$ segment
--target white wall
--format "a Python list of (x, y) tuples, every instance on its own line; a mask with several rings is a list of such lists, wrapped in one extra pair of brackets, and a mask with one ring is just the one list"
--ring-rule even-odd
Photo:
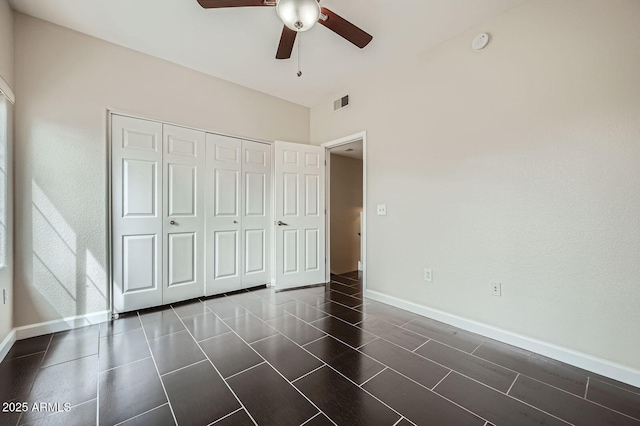
[(330, 254), (330, 265), (332, 274), (340, 274), (357, 270), (360, 253), (360, 213), (363, 208), (363, 164), (362, 160), (331, 154), (330, 159)]
[(13, 22), (13, 12), (7, 0), (0, 0), (0, 75), (13, 90), (14, 88), (14, 45)]
[[(640, 24), (640, 2), (632, 0), (532, 0), (423, 54), (415, 60), (391, 64), (387, 70), (365, 77), (349, 88), (352, 106), (333, 114), (328, 103), (313, 107), (311, 113), (312, 143), (317, 144), (366, 130), (368, 155), (368, 288), (519, 334), (640, 369), (640, 281)], [(494, 38), (486, 51), (477, 54), (470, 49), (471, 38), (485, 30)], [(489, 296), (490, 282), (502, 281), (503, 297)], [(387, 217), (375, 216), (375, 204), (387, 203)], [(424, 267), (433, 268), (433, 284), (421, 280)]]
[[(8, 181), (7, 183), (9, 191), (7, 195), (9, 201), (7, 207), (7, 220), (5, 226), (8, 233), (7, 252), (8, 256), (6, 269), (0, 271), (0, 344), (7, 337), (13, 326), (13, 305), (12, 252), (12, 230), (13, 226), (12, 215), (12, 181), (11, 177), (12, 171), (11, 159), (12, 149), (11, 136), (9, 133), (8, 142), (8, 167), (6, 171)], [(0, 0), (0, 77), (14, 90), (14, 82), (13, 78), (14, 74), (13, 37), (13, 13), (6, 0)], [(6, 304), (3, 304), (1, 289), (7, 289), (9, 296)], [(8, 102), (7, 103), (9, 110), (10, 121), (13, 119), (11, 112), (12, 108)], [(0, 353), (2, 349), (0, 346)]]
[(267, 140), (291, 140), (309, 142), (309, 109), (112, 44), (16, 12), (15, 28), (16, 70), (16, 199), (15, 327), (107, 309), (106, 250), (106, 179), (107, 159), (106, 128), (107, 108), (114, 108), (180, 124), (246, 137)]

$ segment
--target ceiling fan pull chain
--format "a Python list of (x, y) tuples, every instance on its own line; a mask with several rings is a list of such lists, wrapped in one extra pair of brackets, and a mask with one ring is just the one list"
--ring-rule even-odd
[(301, 44), (302, 34), (300, 33), (298, 33), (298, 55), (297, 53), (298, 67), (297, 76), (300, 77), (302, 76), (302, 72), (300, 68), (301, 58)]

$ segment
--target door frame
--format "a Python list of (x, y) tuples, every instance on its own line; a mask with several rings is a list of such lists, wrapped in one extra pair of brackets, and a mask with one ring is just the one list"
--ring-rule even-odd
[(320, 145), (325, 148), (325, 191), (326, 221), (325, 225), (326, 263), (326, 282), (330, 282), (330, 278), (331, 274), (330, 269), (330, 216), (330, 149), (343, 145), (361, 140), (363, 144), (363, 203), (361, 229), (362, 277), (363, 294), (367, 287), (367, 247), (366, 243), (367, 239), (367, 131), (363, 131), (324, 143)]

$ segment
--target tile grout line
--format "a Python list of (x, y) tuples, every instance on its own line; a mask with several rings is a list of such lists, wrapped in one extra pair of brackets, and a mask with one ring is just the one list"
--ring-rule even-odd
[[(250, 345), (252, 345), (269, 339), (277, 336), (277, 334), (273, 334), (273, 335), (268, 336), (257, 340), (250, 343)], [(279, 334), (279, 332), (277, 329), (276, 332), (277, 330)], [(270, 324), (269, 326), (271, 327)], [(275, 331), (275, 328), (274, 329)]]
[[(640, 422), (640, 418), (637, 418), (625, 413), (621, 412), (592, 400), (586, 399), (585, 401), (590, 404), (596, 405), (605, 409)], [(543, 384), (553, 388), (565, 394), (567, 394), (576, 398), (584, 399), (580, 396), (567, 391), (548, 384), (542, 381), (526, 375), (520, 374), (522, 376)], [(519, 399), (515, 398), (519, 401)]]
[[(612, 383), (598, 379), (598, 378), (594, 377), (595, 382), (596, 381), (623, 391), (636, 395), (640, 396), (640, 388), (624, 383), (625, 385), (630, 386), (636, 388), (633, 391)], [(589, 373), (595, 374), (597, 374), (593, 372)], [(608, 379), (616, 381), (614, 380), (616, 379)], [(587, 376), (588, 378), (591, 376)]]
[[(39, 354), (45, 353), (45, 350), (41, 350), (43, 351), (39, 351), (31, 353), (30, 353), (16, 357), (11, 358), (10, 360), (15, 360), (31, 356)], [(6, 358), (8, 362), (9, 359), (10, 358)], [(17, 340), (16, 342), (18, 342)]]
[(313, 344), (314, 343), (327, 337), (328, 335), (329, 334), (325, 334), (324, 336), (318, 338), (306, 343), (300, 346), (302, 346), (302, 347)]
[(507, 395), (509, 395), (509, 393), (515, 384), (517, 380), (520, 375), (520, 373), (518, 373), (515, 378), (508, 390), (506, 392)]
[(306, 373), (295, 379), (290, 381), (290, 384), (292, 384), (301, 379), (313, 373), (327, 365), (324, 361), (321, 361), (322, 363), (323, 364)]
[(366, 380), (362, 383), (357, 386), (362, 387), (367, 383), (373, 379), (380, 374), (389, 369), (389, 367), (383, 364), (380, 365), (384, 365), (385, 368), (375, 374), (371, 377)]
[[(221, 378), (230, 391), (235, 397), (241, 406), (247, 413), (250, 419), (257, 425), (257, 423), (246, 408), (240, 399), (236, 394), (217, 368), (210, 359), (204, 351), (190, 331), (186, 326), (180, 317), (178, 316), (181, 322), (197, 346), (215, 370)], [(178, 424), (177, 419), (175, 424)], [(224, 324), (229, 326), (226, 323)], [(176, 311), (171, 308), (175, 312)], [(169, 399), (168, 397), (167, 395), (167, 399)]]
[(485, 341), (482, 342), (469, 354), (474, 355), (475, 351), (479, 349), (485, 342)]
[(395, 422), (392, 426), (396, 426), (406, 417), (402, 416), (399, 420)]
[[(44, 353), (43, 357), (38, 366), (36, 375), (33, 381), (33, 382), (29, 388), (28, 392), (26, 392), (27, 398), (30, 396), (31, 392), (32, 391), (38, 376), (42, 368), (42, 364), (43, 364), (51, 344), (53, 337), (55, 333), (51, 333), (49, 341), (45, 350)], [(21, 413), (15, 426), (19, 425), (25, 413)]]
[(588, 390), (589, 388), (590, 378), (588, 375), (587, 380), (585, 391), (584, 399), (587, 399)]
[(122, 367), (128, 366), (132, 364), (146, 360), (150, 358), (151, 358), (151, 356), (147, 356), (149, 357), (146, 357), (133, 361), (120, 365), (113, 367), (100, 371), (98, 371), (98, 374), (118, 369)]
[(160, 375), (162, 376), (159, 377), (163, 377), (177, 372), (193, 366), (201, 363), (206, 361), (206, 359), (204, 359), (190, 364), (167, 372)]
[[(427, 336), (421, 335), (424, 337), (429, 339), (429, 341), (433, 341), (437, 343), (459, 352), (465, 355), (469, 355), (478, 360), (492, 364), (501, 368), (508, 371), (528, 377), (534, 379), (533, 377), (529, 376), (518, 371), (502, 365), (490, 360), (481, 357), (452, 346), (434, 339)], [(414, 351), (413, 352), (417, 355), (430, 361), (437, 363), (437, 362)], [(562, 390), (566, 392), (565, 390), (545, 382), (538, 380), (541, 382), (557, 389)], [(391, 343), (402, 348), (402, 346), (390, 341), (387, 342)], [(464, 374), (457, 371), (456, 372), (466, 377), (469, 377)], [(438, 364), (448, 368), (442, 364)], [(381, 338), (386, 341), (388, 340)], [(503, 393), (505, 392), (499, 391)]]
[(243, 370), (233, 374), (225, 378), (225, 377), (222, 378), (226, 380), (229, 379), (246, 372), (259, 366), (260, 366), (266, 362), (262, 361), (262, 362), (247, 368)]
[[(546, 414), (562, 422), (571, 425), (573, 424), (568, 421), (563, 419), (551, 413), (545, 411), (540, 408), (533, 405), (524, 401), (518, 399), (510, 395), (498, 391), (490, 386), (483, 383), (477, 380), (467, 377), (467, 378), (476, 382), (485, 387), (498, 392), (506, 397), (516, 401), (534, 409), (538, 411)], [(477, 416), (486, 421), (488, 421), (487, 419), (476, 413), (474, 413), (470, 410), (438, 393), (434, 391), (440, 396), (452, 402)], [(456, 374), (466, 377), (460, 373), (456, 371)], [(450, 373), (454, 371), (452, 370)]]
[(210, 426), (211, 426), (222, 421), (223, 420), (239, 412), (240, 411), (247, 411), (243, 408), (241, 407), (236, 410), (220, 418), (209, 424), (207, 425)]
[[(348, 297), (358, 301), (363, 301), (363, 299), (359, 298), (347, 293), (342, 292), (339, 290), (331, 289), (330, 288), (328, 292), (325, 292), (325, 296), (328, 293), (335, 292), (340, 294), (344, 296), (348, 296)], [(362, 305), (364, 303), (360, 303), (358, 306)], [(356, 294), (358, 293), (353, 293)]]
[(321, 412), (318, 412), (310, 418), (305, 421), (304, 422), (299, 425), (301, 426), (305, 426), (303, 425), (307, 424), (314, 419), (320, 415), (321, 415)]
[(428, 340), (423, 343), (417, 347), (417, 348), (410, 352), (414, 353), (417, 353), (417, 349), (418, 350), (425, 345), (430, 341), (433, 339), (429, 338), (428, 339)]
[[(19, 425), (22, 426), (30, 426), (45, 419), (58, 415), (60, 415), (66, 412), (67, 411), (56, 411), (54, 412), (48, 412), (42, 417), (38, 418), (27, 424)], [(70, 411), (76, 408), (90, 403), (95, 402), (97, 403), (97, 398), (91, 398), (91, 399), (71, 406), (69, 407), (69, 411)], [(20, 423), (15, 425), (16, 426)]]
[(381, 338), (375, 335), (373, 335), (377, 338), (369, 342), (363, 344), (355, 348), (354, 349), (358, 351), (363, 347), (378, 340), (382, 340)]
[(210, 337), (196, 342), (199, 344), (205, 342), (221, 337), (230, 333), (231, 333), (231, 330), (230, 330), (216, 336)]
[(124, 420), (115, 424), (114, 426), (118, 426), (123, 424), (131, 420), (142, 416), (150, 412), (162, 407), (169, 404), (168, 403), (168, 402), (148, 410), (144, 412), (127, 419)]
[(441, 379), (433, 386), (430, 390), (435, 392), (435, 388), (447, 378), (453, 371), (453, 369), (449, 369), (451, 370)]
[(162, 387), (173, 418), (176, 425), (178, 424), (177, 419), (167, 393), (162, 377), (159, 372), (159, 370), (149, 343), (149, 340), (141, 318), (138, 310), (138, 316), (142, 326), (143, 333), (145, 337), (150, 354), (160, 382)]
[(101, 323), (98, 327), (98, 350), (97, 369), (96, 392), (96, 400), (97, 398), (96, 407), (96, 425), (100, 424), (99, 420), (100, 418), (100, 402), (99, 404), (100, 398), (100, 360), (101, 356), (100, 351), (101, 333), (100, 333), (102, 326)]

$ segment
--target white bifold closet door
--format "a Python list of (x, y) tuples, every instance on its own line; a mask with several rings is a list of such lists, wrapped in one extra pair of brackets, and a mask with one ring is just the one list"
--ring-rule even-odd
[(163, 215), (164, 219), (163, 272), (163, 304), (200, 297), (203, 293), (204, 281), (204, 245), (205, 241), (204, 226), (205, 211), (204, 194), (205, 170), (205, 133), (191, 129), (163, 124), (164, 153), (163, 164)]
[(241, 140), (220, 135), (206, 134), (206, 183), (207, 217), (206, 221), (207, 273), (205, 292), (207, 296), (268, 283), (270, 278), (271, 155), (271, 146), (266, 144)]
[(112, 243), (114, 312), (123, 312), (170, 303), (202, 295), (204, 283), (204, 211), (203, 198), (204, 192), (205, 136), (202, 132), (124, 116), (112, 115)]

